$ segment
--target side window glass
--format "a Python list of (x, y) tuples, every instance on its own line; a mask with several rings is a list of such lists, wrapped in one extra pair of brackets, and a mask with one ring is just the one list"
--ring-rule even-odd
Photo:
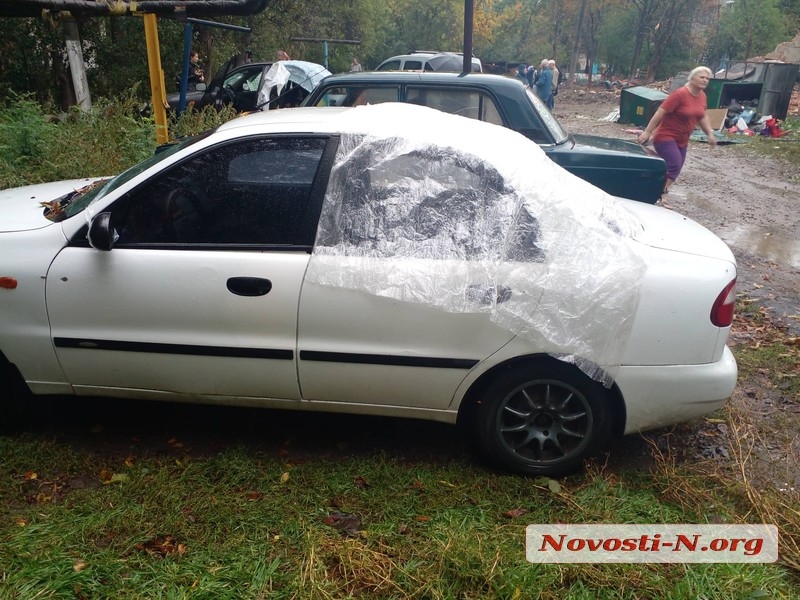
[(154, 246), (175, 245), (190, 248), (199, 245), (225, 246), (256, 245), (311, 245), (317, 223), (311, 223), (310, 197), (312, 185), (327, 141), (321, 138), (264, 138), (240, 141), (213, 148), (172, 167), (149, 182), (136, 188), (112, 208), (112, 222), (119, 235), (117, 246)]
[(325, 91), (316, 104), (316, 106), (357, 106), (369, 104), (378, 104), (386, 102), (397, 102), (399, 99), (399, 87), (395, 86), (391, 87), (367, 87), (363, 86), (343, 86), (331, 88)]
[(407, 94), (407, 102), (427, 106), (445, 112), (475, 119), (480, 118), (480, 111), (481, 93), (469, 90), (415, 88), (409, 87)]
[(403, 70), (422, 70), (423, 66), (422, 61), (406, 60), (403, 66)]
[(502, 118), (493, 99), (489, 96), (485, 94), (481, 94), (481, 120), (498, 125), (504, 125)]
[(394, 60), (385, 63), (380, 66), (378, 70), (383, 71), (400, 70), (401, 65), (400, 60)]

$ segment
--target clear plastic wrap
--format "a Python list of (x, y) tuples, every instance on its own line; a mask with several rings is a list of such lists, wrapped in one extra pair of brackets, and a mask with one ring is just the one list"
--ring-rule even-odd
[(416, 106), (385, 104), (354, 108), (344, 119), (353, 121), (352, 129), (366, 134), (342, 135), (306, 279), (319, 284), (348, 288), (402, 301), (422, 303), (452, 312), (484, 312), (491, 321), (534, 343), (538, 348), (577, 365), (591, 377), (610, 385), (623, 355), (639, 298), (639, 288), (646, 266), (635, 238), (642, 225), (612, 197), (554, 164), (535, 143), (510, 130)]

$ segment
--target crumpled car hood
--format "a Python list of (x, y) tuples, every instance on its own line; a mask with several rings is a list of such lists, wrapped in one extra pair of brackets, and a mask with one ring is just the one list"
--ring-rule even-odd
[(40, 204), (44, 202), (51, 202), (88, 185), (97, 179), (85, 178), (46, 183), (8, 189), (0, 191), (0, 232), (24, 231), (42, 228), (53, 224), (54, 222), (45, 217), (45, 207)]

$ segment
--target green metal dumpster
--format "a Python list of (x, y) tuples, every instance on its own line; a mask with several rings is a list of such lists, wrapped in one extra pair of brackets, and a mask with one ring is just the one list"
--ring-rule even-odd
[(761, 82), (749, 81), (731, 81), (723, 79), (710, 79), (706, 91), (708, 109), (726, 108), (732, 103), (752, 103), (757, 105), (763, 89), (763, 85)]
[(638, 86), (623, 89), (620, 98), (620, 115), (619, 122), (633, 124), (638, 126), (645, 127), (668, 94), (661, 91), (642, 86)]
[(706, 91), (709, 109), (716, 108), (726, 108), (733, 103), (744, 104), (757, 107), (758, 114), (770, 115), (782, 120), (786, 118), (795, 79), (798, 72), (798, 65), (790, 63), (762, 62), (764, 63), (737, 63), (726, 71), (717, 73), (715, 78), (710, 79)]

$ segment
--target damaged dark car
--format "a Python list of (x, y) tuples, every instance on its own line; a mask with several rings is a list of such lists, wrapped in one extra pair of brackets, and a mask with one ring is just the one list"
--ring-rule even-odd
[(351, 106), (389, 102), (401, 102), (428, 106), (442, 111), (492, 123), (517, 131), (537, 143), (552, 160), (573, 174), (613, 195), (653, 204), (660, 198), (666, 175), (664, 160), (652, 154), (635, 142), (590, 135), (569, 135), (541, 100), (526, 86), (517, 80), (503, 76), (475, 73), (468, 74), (420, 72), (358, 72), (326, 77), (303, 102), (304, 106)]

